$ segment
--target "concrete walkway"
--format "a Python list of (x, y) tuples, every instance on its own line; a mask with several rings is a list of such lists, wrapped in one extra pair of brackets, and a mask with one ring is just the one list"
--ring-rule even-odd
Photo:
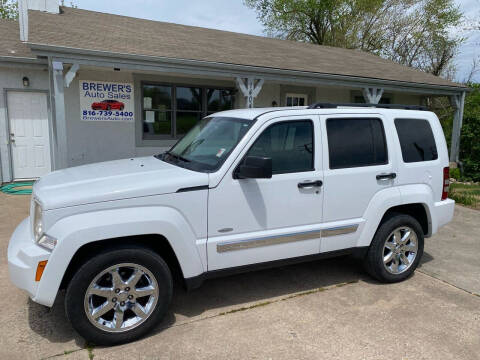
[(331, 259), (207, 281), (200, 289), (188, 294), (176, 287), (171, 311), (163, 323), (148, 337), (134, 343), (110, 348), (87, 348), (82, 339), (76, 335), (66, 320), (63, 307), (63, 295), (59, 296), (52, 310), (29, 301), (27, 295), (9, 283), (6, 262), (6, 251), (9, 237), (15, 226), (28, 214), (29, 198), (25, 196), (8, 196), (0, 194), (0, 285), (2, 289), (0, 322), (3, 326), (0, 342), (0, 359), (152, 359), (323, 359), (480, 359), (480, 264), (475, 258), (480, 251), (480, 212), (460, 207), (456, 208), (454, 221), (433, 238), (427, 240), (423, 264), (412, 278), (400, 284), (383, 285), (371, 280), (363, 271), (360, 264), (349, 258)]

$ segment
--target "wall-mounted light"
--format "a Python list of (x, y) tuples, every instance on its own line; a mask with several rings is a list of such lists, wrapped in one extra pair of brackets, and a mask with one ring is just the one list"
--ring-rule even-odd
[(28, 77), (23, 77), (22, 82), (23, 82), (23, 86), (25, 87), (29, 87), (30, 84), (29, 79)]

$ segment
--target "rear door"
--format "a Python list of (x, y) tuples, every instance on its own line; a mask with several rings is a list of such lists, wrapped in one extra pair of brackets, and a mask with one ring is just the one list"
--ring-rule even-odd
[(322, 235), (321, 252), (333, 251), (345, 248), (355, 247), (364, 222), (363, 216), (369, 203), (376, 193), (390, 187), (394, 186), (396, 179), (396, 170), (391, 156), (393, 147), (391, 136), (385, 136), (391, 132), (391, 123), (378, 114), (337, 114), (321, 116), (322, 133), (324, 137), (323, 145), (324, 181), (324, 221)]

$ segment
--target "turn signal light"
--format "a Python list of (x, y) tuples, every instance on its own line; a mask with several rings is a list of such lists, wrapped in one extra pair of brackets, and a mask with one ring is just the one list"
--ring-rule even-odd
[(448, 198), (449, 186), (450, 184), (449, 167), (444, 167), (443, 172), (443, 180), (442, 195), (441, 200), (445, 200)]
[(40, 261), (38, 264), (36, 272), (35, 280), (36, 282), (40, 281), (41, 278), (43, 274), (45, 268), (47, 264), (47, 260), (43, 261)]

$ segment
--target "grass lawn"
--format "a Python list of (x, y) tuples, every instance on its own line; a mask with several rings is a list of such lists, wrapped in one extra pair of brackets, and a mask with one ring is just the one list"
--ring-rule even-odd
[(480, 184), (470, 184), (472, 185), (461, 183), (451, 183), (450, 188), (449, 197), (453, 199), (458, 203), (468, 207), (480, 210)]

